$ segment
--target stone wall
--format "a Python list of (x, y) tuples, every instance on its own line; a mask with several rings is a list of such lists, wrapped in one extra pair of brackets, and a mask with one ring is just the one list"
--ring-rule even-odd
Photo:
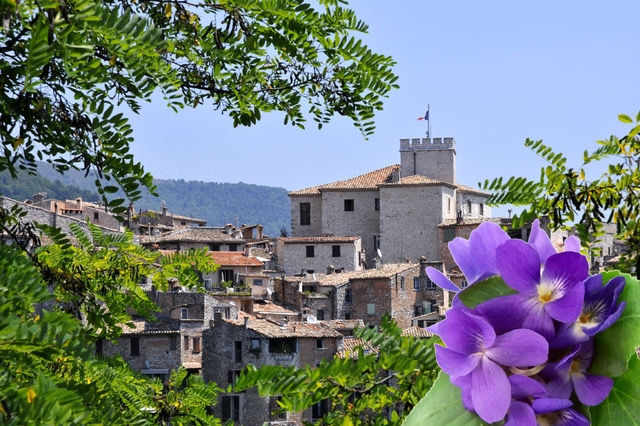
[[(291, 237), (305, 237), (318, 236), (322, 235), (322, 225), (323, 221), (322, 216), (322, 199), (320, 194), (315, 195), (291, 195)], [(300, 203), (310, 203), (310, 225), (300, 225)]]
[[(351, 242), (326, 242), (284, 243), (279, 239), (277, 243), (278, 251), (278, 259), (285, 272), (290, 275), (300, 273), (303, 269), (307, 271), (313, 271), (316, 273), (326, 273), (328, 265), (332, 265), (336, 269), (344, 268), (345, 271), (359, 270), (363, 269), (361, 262), (359, 262), (359, 257), (361, 249), (361, 239)], [(307, 246), (314, 246), (314, 257), (307, 257)], [(333, 246), (340, 246), (340, 257), (333, 257)]]
[(442, 214), (443, 186), (387, 186), (380, 189), (381, 201), (381, 244), (382, 258), (385, 263), (402, 262), (407, 258), (416, 263), (420, 257), (425, 256), (430, 260), (435, 260), (439, 254), (438, 225), (442, 220)]
[(430, 139), (426, 138), (422, 139), (401, 139), (401, 145), (400, 149), (401, 159), (401, 178), (414, 175), (421, 175), (446, 182), (456, 184), (456, 159), (455, 142), (453, 138), (436, 138)]
[[(366, 263), (371, 266), (376, 253), (374, 246), (374, 236), (380, 233), (380, 211), (375, 211), (375, 198), (380, 199), (381, 210), (383, 202), (380, 196), (380, 190), (330, 191), (325, 190), (322, 194), (322, 235), (360, 237), (362, 241), (362, 247), (366, 252)], [(345, 211), (345, 199), (353, 200), (353, 211)]]

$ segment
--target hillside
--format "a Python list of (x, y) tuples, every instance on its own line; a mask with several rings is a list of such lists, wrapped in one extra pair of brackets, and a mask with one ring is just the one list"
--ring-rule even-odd
[[(158, 197), (154, 197), (147, 193), (135, 203), (136, 210), (143, 209), (160, 210), (163, 201), (171, 213), (204, 219), (212, 226), (222, 226), (228, 222), (238, 226), (242, 224), (261, 224), (265, 227), (264, 232), (270, 236), (279, 236), (281, 227), (290, 229), (290, 202), (287, 189), (282, 188), (242, 183), (224, 183), (177, 180), (155, 180), (158, 190)], [(43, 187), (51, 188), (45, 183), (57, 180), (60, 186), (75, 185), (88, 196), (78, 195), (87, 200), (98, 200), (93, 183), (95, 179), (91, 174), (85, 177), (83, 172), (70, 170), (63, 175), (58, 174), (47, 163), (40, 163), (38, 169)], [(33, 196), (34, 193), (44, 191), (52, 198), (54, 193), (46, 189), (32, 191), (34, 186), (29, 184), (30, 194), (16, 197), (21, 200)], [(5, 183), (0, 180), (0, 192), (4, 192)], [(24, 178), (20, 177), (16, 187), (23, 185)], [(55, 195), (55, 198), (76, 198), (67, 194), (63, 197)], [(124, 195), (117, 193), (112, 198), (119, 198)], [(11, 196), (7, 191), (4, 195)]]
[(98, 200), (99, 196), (95, 190), (87, 189), (83, 189), (77, 186), (63, 184), (59, 179), (51, 180), (39, 175), (30, 175), (26, 173), (21, 174), (19, 179), (13, 179), (8, 171), (2, 171), (0, 174), (0, 194), (21, 201), (32, 198), (35, 193), (44, 192), (51, 198), (60, 199), (73, 199), (80, 197), (86, 200)]

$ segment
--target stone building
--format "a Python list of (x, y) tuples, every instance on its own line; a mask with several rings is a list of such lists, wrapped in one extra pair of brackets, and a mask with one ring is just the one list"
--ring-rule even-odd
[(294, 310), (301, 311), (305, 319), (312, 317), (317, 320), (360, 319), (368, 326), (378, 326), (384, 314), (388, 313), (402, 327), (412, 326), (412, 318), (430, 313), (448, 307), (450, 296), (427, 278), (425, 271), (428, 265), (444, 271), (443, 262), (429, 262), (422, 258), (420, 263), (397, 263), (385, 264), (375, 269), (328, 274), (318, 274), (280, 278), (275, 279), (274, 300)]
[[(235, 379), (246, 365), (274, 365), (302, 367), (308, 366), (315, 367), (324, 359), (329, 361), (340, 350), (343, 337), (341, 333), (322, 323), (283, 322), (246, 316), (243, 320), (225, 320), (217, 315), (212, 326), (203, 332), (203, 362), (202, 375), (205, 381), (216, 383), (223, 388), (233, 384)], [(214, 408), (215, 415), (221, 417), (223, 423), (230, 419), (238, 424), (253, 425), (269, 424), (288, 425), (300, 424), (304, 421), (313, 421), (320, 413), (316, 410), (309, 409), (301, 413), (280, 413), (275, 397), (259, 397), (256, 387), (243, 392), (232, 392), (218, 397), (218, 403)]]
[(275, 254), (277, 258), (277, 269), (287, 274), (293, 274), (302, 272), (315, 273), (324, 273), (328, 271), (342, 270), (349, 271), (363, 269), (363, 253), (361, 247), (361, 239), (357, 237), (291, 237), (287, 238), (277, 238)]
[(372, 267), (375, 259), (381, 257), (383, 262), (401, 262), (407, 259), (415, 261), (424, 256), (431, 260), (439, 260), (439, 223), (457, 218), (478, 219), (491, 217), (491, 210), (485, 203), (490, 194), (456, 183), (456, 153), (454, 138), (400, 139), (401, 164), (389, 166), (354, 178), (291, 192), (292, 237), (360, 237), (366, 254), (366, 267)]
[(41, 207), (51, 212), (55, 212), (58, 214), (76, 218), (83, 222), (89, 220), (92, 224), (102, 226), (102, 227), (122, 232), (124, 229), (122, 223), (103, 206), (105, 205), (83, 201), (81, 197), (73, 200), (67, 200), (47, 199), (45, 193), (39, 193), (34, 195), (31, 205)]

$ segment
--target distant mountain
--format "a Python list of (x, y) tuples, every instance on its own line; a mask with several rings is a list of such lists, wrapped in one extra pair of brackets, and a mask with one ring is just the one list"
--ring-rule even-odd
[(98, 200), (99, 196), (97, 192), (79, 187), (74, 185), (65, 185), (59, 179), (51, 180), (39, 175), (30, 175), (26, 173), (21, 173), (19, 179), (13, 179), (8, 171), (2, 171), (0, 174), (0, 194), (21, 201), (32, 198), (34, 194), (45, 191), (50, 198), (61, 199), (73, 199), (80, 197), (86, 200)]
[[(146, 191), (141, 199), (135, 202), (136, 209), (160, 211), (163, 201), (171, 213), (207, 220), (209, 226), (222, 226), (229, 223), (239, 226), (243, 224), (260, 224), (264, 226), (264, 232), (270, 236), (280, 236), (280, 228), (290, 229), (290, 201), (285, 188), (241, 183), (224, 183), (177, 180), (155, 180), (159, 197), (153, 197)], [(39, 163), (38, 172), (47, 182), (57, 180), (60, 187), (73, 185), (80, 191), (84, 190), (87, 195), (55, 196), (46, 189), (32, 191), (36, 187), (30, 186), (31, 194), (18, 197), (19, 201), (38, 192), (46, 191), (49, 197), (60, 198), (75, 198), (79, 196), (88, 201), (99, 199), (94, 186), (95, 177), (91, 173), (86, 178), (83, 172), (70, 170), (63, 175), (59, 174), (46, 163)], [(115, 193), (112, 198), (123, 198), (123, 193)], [(0, 185), (0, 193), (3, 192), (4, 182)], [(23, 177), (19, 177), (19, 185), (22, 185)]]

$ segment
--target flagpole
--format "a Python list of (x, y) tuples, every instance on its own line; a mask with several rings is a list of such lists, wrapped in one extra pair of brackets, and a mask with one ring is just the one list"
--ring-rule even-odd
[(427, 131), (427, 138), (430, 138), (431, 129), (430, 122), (430, 104), (428, 104), (427, 119), (428, 124)]

